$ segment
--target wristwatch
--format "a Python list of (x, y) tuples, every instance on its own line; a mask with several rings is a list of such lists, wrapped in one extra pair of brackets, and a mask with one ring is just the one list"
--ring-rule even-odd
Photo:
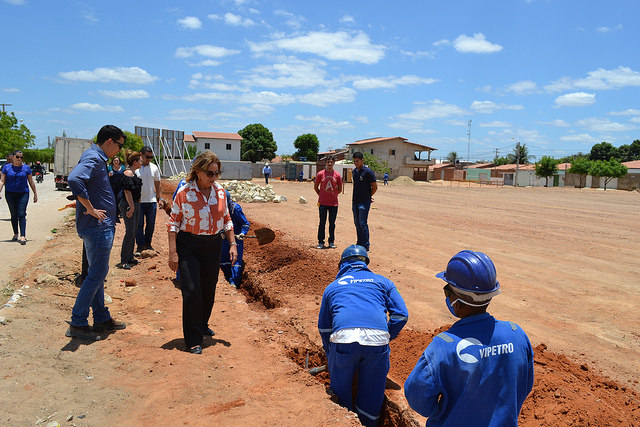
[(230, 245), (237, 245), (237, 242), (233, 241), (235, 242), (231, 242)]

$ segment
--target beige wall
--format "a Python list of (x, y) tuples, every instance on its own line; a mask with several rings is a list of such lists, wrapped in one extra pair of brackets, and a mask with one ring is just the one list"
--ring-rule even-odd
[[(403, 139), (399, 138), (389, 140), (355, 145), (350, 146), (349, 158), (354, 152), (358, 151), (375, 155), (382, 161), (386, 161), (391, 169), (388, 179), (392, 180), (400, 176), (404, 176), (413, 177), (413, 165), (409, 166), (404, 165), (407, 157), (413, 159), (415, 146), (411, 144), (405, 143)], [(390, 150), (395, 150), (395, 155), (390, 154)], [(426, 167), (426, 164), (419, 166)]]

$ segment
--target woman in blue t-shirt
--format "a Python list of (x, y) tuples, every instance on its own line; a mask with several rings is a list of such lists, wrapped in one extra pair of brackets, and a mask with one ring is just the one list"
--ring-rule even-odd
[(33, 190), (34, 196), (34, 204), (38, 199), (35, 184), (33, 180), (31, 167), (23, 163), (23, 154), (20, 150), (13, 151), (13, 163), (4, 165), (0, 173), (0, 194), (3, 187), (5, 188), (5, 196), (11, 216), (11, 222), (14, 234), (12, 241), (19, 241), (22, 245), (26, 245), (26, 209), (29, 197), (29, 186)]

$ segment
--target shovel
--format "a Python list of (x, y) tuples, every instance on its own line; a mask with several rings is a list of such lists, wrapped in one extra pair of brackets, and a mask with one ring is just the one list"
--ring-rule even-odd
[(245, 235), (244, 238), (256, 238), (259, 245), (263, 245), (267, 244), (271, 242), (275, 239), (275, 232), (268, 228), (261, 228), (254, 231), (255, 235)]

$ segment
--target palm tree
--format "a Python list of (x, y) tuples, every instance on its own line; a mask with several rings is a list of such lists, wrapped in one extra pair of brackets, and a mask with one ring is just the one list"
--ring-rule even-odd
[(452, 163), (456, 163), (457, 160), (459, 160), (458, 153), (453, 151), (449, 153), (447, 157), (448, 162)]

